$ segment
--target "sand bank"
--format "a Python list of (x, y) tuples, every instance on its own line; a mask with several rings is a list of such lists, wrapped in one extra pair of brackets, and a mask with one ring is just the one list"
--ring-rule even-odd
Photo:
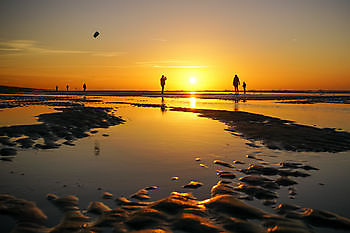
[[(54, 149), (59, 147), (62, 145), (56, 141), (63, 140), (63, 144), (73, 146), (75, 140), (89, 136), (88, 132), (95, 133), (92, 129), (99, 128), (107, 128), (111, 126), (120, 124), (125, 121), (119, 117), (114, 116), (109, 112), (113, 109), (108, 108), (96, 107), (74, 106), (63, 108), (56, 108), (59, 112), (43, 114), (38, 115), (38, 121), (43, 123), (38, 124), (24, 125), (18, 125), (6, 127), (0, 127), (0, 142), (5, 147), (0, 150), (1, 156), (15, 155), (16, 149), (8, 148), (9, 147), (19, 146), (23, 148), (48, 149)], [(39, 143), (40, 138), (45, 143)]]
[(139, 107), (152, 107), (164, 109), (167, 108), (173, 111), (190, 112), (199, 114), (200, 117), (204, 117), (220, 121), (224, 123), (228, 126), (227, 131), (232, 132), (233, 135), (242, 137), (251, 141), (252, 142), (247, 144), (253, 147), (260, 147), (256, 143), (260, 142), (265, 146), (271, 149), (292, 151), (305, 152), (340, 152), (350, 150), (350, 133), (345, 131), (339, 131), (333, 128), (321, 128), (294, 123), (293, 121), (286, 120), (248, 112), (219, 110), (173, 107), (171, 107), (159, 104), (146, 104), (122, 102), (113, 102), (120, 104), (128, 104)]
[(332, 128), (320, 128), (293, 123), (292, 121), (284, 120), (277, 118), (252, 113), (237, 111), (214, 110), (185, 108), (170, 108), (171, 111), (177, 111), (198, 113), (200, 117), (205, 117), (221, 121), (230, 127), (226, 130), (233, 132), (236, 136), (240, 134), (245, 138), (252, 141), (260, 141), (266, 146), (271, 149), (275, 149), (293, 151), (333, 152), (338, 152), (350, 150), (350, 132), (338, 131)]

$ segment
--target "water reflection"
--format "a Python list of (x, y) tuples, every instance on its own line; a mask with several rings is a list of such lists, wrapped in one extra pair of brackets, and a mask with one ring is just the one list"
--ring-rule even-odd
[(239, 100), (237, 99), (235, 99), (234, 104), (234, 111), (239, 111)]
[(196, 106), (196, 98), (195, 97), (191, 97), (190, 100), (190, 108), (195, 108)]
[(160, 108), (162, 113), (164, 114), (166, 111), (166, 107), (164, 97), (162, 97), (161, 102), (161, 107)]
[(100, 154), (100, 146), (98, 141), (96, 139), (94, 147), (94, 154), (95, 156), (99, 156)]

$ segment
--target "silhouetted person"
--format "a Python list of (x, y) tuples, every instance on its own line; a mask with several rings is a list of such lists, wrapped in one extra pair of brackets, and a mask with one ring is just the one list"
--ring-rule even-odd
[(235, 75), (233, 81), (233, 85), (235, 90), (235, 94), (238, 94), (239, 90), (238, 89), (238, 85), (239, 87), (240, 83), (239, 79), (237, 75)]
[(58, 90), (58, 86), (56, 84), (56, 93)]
[(165, 81), (168, 79), (163, 75), (162, 76), (160, 80), (160, 82), (162, 89), (162, 96), (164, 93)]
[(87, 87), (85, 83), (84, 82), (83, 87), (84, 93), (86, 91), (86, 87)]
[(67, 83), (66, 87), (67, 93), (69, 90), (69, 85)]
[(244, 80), (242, 85), (244, 90), (244, 96), (246, 93), (246, 84)]

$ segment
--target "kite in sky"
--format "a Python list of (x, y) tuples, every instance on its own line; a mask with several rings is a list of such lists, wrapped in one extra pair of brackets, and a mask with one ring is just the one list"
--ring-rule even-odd
[(100, 33), (97, 31), (93, 34), (94, 39), (95, 38), (97, 38), (98, 37)]

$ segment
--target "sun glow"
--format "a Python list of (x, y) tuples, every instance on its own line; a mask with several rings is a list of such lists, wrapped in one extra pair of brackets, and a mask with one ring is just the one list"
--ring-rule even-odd
[(197, 81), (196, 77), (190, 77), (189, 80), (190, 85), (191, 84), (195, 84)]

